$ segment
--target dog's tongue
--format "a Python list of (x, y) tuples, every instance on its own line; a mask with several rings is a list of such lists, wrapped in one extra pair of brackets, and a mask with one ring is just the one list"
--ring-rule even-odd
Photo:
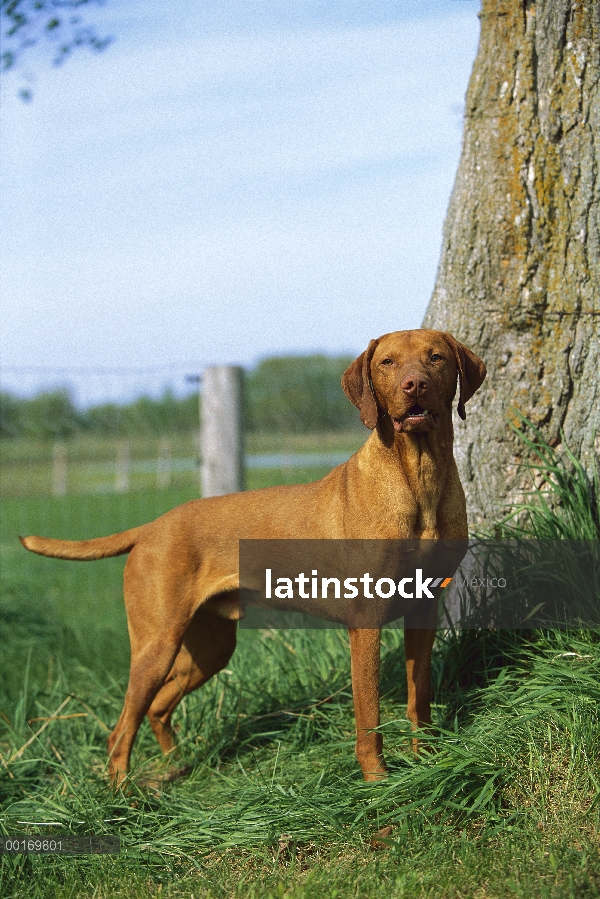
[(393, 420), (392, 418), (394, 430), (398, 432), (402, 432), (403, 430), (403, 422), (399, 419), (394, 418)]

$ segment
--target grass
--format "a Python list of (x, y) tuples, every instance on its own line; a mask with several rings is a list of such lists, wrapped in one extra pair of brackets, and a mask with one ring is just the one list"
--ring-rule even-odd
[(508, 513), (494, 529), (495, 536), (510, 537), (530, 537), (553, 540), (598, 540), (600, 536), (600, 518), (598, 501), (600, 496), (600, 476), (595, 463), (591, 479), (586, 473), (581, 463), (564, 442), (564, 436), (561, 432), (562, 443), (559, 452), (551, 447), (544, 439), (540, 431), (517, 409), (512, 409), (513, 414), (520, 420), (520, 426), (512, 425), (512, 429), (519, 437), (526, 451), (536, 461), (527, 465), (532, 483), (528, 497)]
[[(241, 631), (237, 650), (226, 670), (181, 703), (177, 718), (180, 761), (191, 766), (191, 774), (171, 784), (160, 781), (161, 761), (148, 725), (141, 726), (129, 789), (113, 795), (106, 782), (106, 736), (119, 714), (127, 679), (128, 647), (121, 596), (121, 559), (78, 565), (27, 556), (14, 541), (14, 529), (39, 530), (70, 537), (115, 530), (149, 518), (186, 497), (176, 490), (130, 495), (128, 507), (119, 496), (70, 497), (5, 504), (2, 534), (2, 620), (0, 767), (1, 824), (6, 832), (118, 833), (123, 843), (120, 856), (0, 858), (0, 894), (5, 897), (248, 897), (302, 899), (309, 897), (474, 897), (596, 897), (600, 891), (600, 641), (594, 632), (439, 633), (434, 660), (434, 706), (438, 733), (429, 738), (433, 751), (415, 760), (410, 750), (401, 631), (384, 631), (382, 662), (382, 726), (391, 777), (378, 785), (363, 784), (353, 754), (354, 730), (347, 637), (343, 631)], [(563, 481), (552, 503), (530, 496), (527, 527), (534, 530), (537, 513), (559, 528), (567, 515), (574, 533), (587, 516), (585, 501), (566, 512), (564, 500), (578, 494), (585, 474), (547, 447)], [(385, 826), (393, 827), (385, 851), (371, 849), (372, 836)], [(60, 822), (52, 828), (30, 822)]]

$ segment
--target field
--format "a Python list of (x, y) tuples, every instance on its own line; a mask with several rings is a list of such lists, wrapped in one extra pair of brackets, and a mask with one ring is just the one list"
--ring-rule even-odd
[[(435, 710), (439, 731), (429, 739), (432, 751), (416, 760), (410, 752), (401, 631), (384, 631), (382, 727), (391, 774), (386, 782), (365, 786), (353, 756), (354, 729), (347, 637), (343, 631), (240, 631), (238, 647), (227, 669), (180, 704), (177, 720), (180, 761), (191, 773), (170, 784), (161, 779), (163, 764), (148, 726), (143, 724), (136, 746), (131, 781), (126, 790), (113, 795), (106, 780), (106, 736), (118, 717), (127, 680), (129, 649), (121, 594), (122, 558), (78, 565), (25, 554), (15, 536), (26, 531), (78, 538), (118, 530), (148, 520), (197, 494), (194, 482), (117, 494), (106, 492), (7, 499), (2, 505), (1, 533), (0, 782), (1, 823), (4, 833), (119, 834), (122, 848), (120, 856), (0, 858), (0, 894), (4, 897), (222, 897), (324, 897), (474, 897), (596, 897), (600, 892), (600, 642), (593, 632), (440, 633), (435, 654)], [(296, 467), (251, 470), (248, 486), (320, 477), (325, 469)], [(333, 438), (299, 439), (290, 452), (339, 451)], [(373, 849), (372, 835), (391, 825), (388, 842)], [(256, 454), (281, 451), (267, 440), (252, 449)], [(576, 494), (568, 478), (564, 489)]]

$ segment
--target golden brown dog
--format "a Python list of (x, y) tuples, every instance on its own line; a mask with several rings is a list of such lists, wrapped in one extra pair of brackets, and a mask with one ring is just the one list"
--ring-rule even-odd
[[(116, 535), (81, 541), (63, 541), (33, 536), (21, 539), (25, 548), (46, 556), (78, 560), (91, 560), (129, 553), (124, 575), (124, 592), (131, 646), (130, 679), (121, 716), (108, 741), (111, 779), (117, 784), (126, 776), (133, 742), (145, 714), (164, 753), (175, 747), (170, 726), (172, 713), (183, 696), (197, 688), (226, 665), (235, 648), (239, 604), (238, 541), (242, 539), (330, 539), (467, 538), (465, 499), (453, 455), (452, 402), (459, 384), (458, 413), (464, 419), (464, 405), (486, 378), (484, 362), (449, 334), (432, 330), (392, 332), (372, 342), (344, 373), (341, 387), (359, 409), (362, 422), (374, 431), (363, 447), (344, 464), (335, 468), (320, 481), (302, 485), (275, 487), (188, 502), (150, 523)], [(357, 733), (356, 755), (367, 781), (385, 775), (379, 722), (379, 629), (349, 629), (352, 681)], [(430, 659), (436, 627), (421, 628), (423, 604), (438, 602), (425, 599), (405, 615), (405, 648), (408, 685), (408, 716), (414, 727), (430, 723)]]

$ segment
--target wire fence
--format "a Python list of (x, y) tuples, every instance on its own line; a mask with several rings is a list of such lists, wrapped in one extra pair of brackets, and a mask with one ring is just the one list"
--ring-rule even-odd
[[(173, 486), (198, 487), (198, 409), (197, 390), (184, 380), (191, 368), (186, 366), (177, 371), (161, 368), (140, 370), (88, 369), (9, 368), (2, 371), (2, 438), (0, 442), (0, 494), (4, 502), (28, 498), (110, 493), (127, 494), (133, 491), (164, 490)], [(160, 399), (166, 395), (172, 398), (171, 410)], [(181, 414), (187, 396), (189, 400), (183, 420)], [(180, 412), (179, 417), (172, 415), (174, 407)], [(144, 397), (146, 409), (139, 402)]]
[[(202, 403), (210, 407), (210, 394), (203, 397), (199, 363), (174, 367), (159, 367), (140, 370), (12, 368), (3, 370), (0, 458), (0, 494), (5, 501), (33, 498), (166, 491), (174, 489), (198, 496), (201, 492), (202, 441), (200, 436)], [(247, 487), (302, 480), (344, 462), (364, 439), (355, 411), (343, 395), (338, 380), (348, 360), (307, 357), (288, 360), (267, 360), (245, 379), (244, 433), (240, 436)], [(217, 398), (208, 414), (208, 423), (218, 416), (223, 398)]]
[(55, 392), (65, 392), (70, 396), (76, 408), (81, 409), (108, 404), (122, 407), (140, 397), (158, 398), (167, 390), (179, 397), (197, 392), (197, 385), (200, 374), (210, 362), (198, 360), (184, 362), (138, 367), (65, 366), (3, 365), (0, 369), (0, 390), (5, 394), (20, 397), (32, 397)]
[(53, 441), (32, 439), (1, 447), (0, 492), (3, 500), (48, 496), (60, 497), (73, 494), (128, 493), (132, 491), (162, 490), (177, 486), (193, 489), (198, 487), (199, 471), (198, 432), (170, 437), (142, 436), (133, 440), (116, 437), (86, 437)]

